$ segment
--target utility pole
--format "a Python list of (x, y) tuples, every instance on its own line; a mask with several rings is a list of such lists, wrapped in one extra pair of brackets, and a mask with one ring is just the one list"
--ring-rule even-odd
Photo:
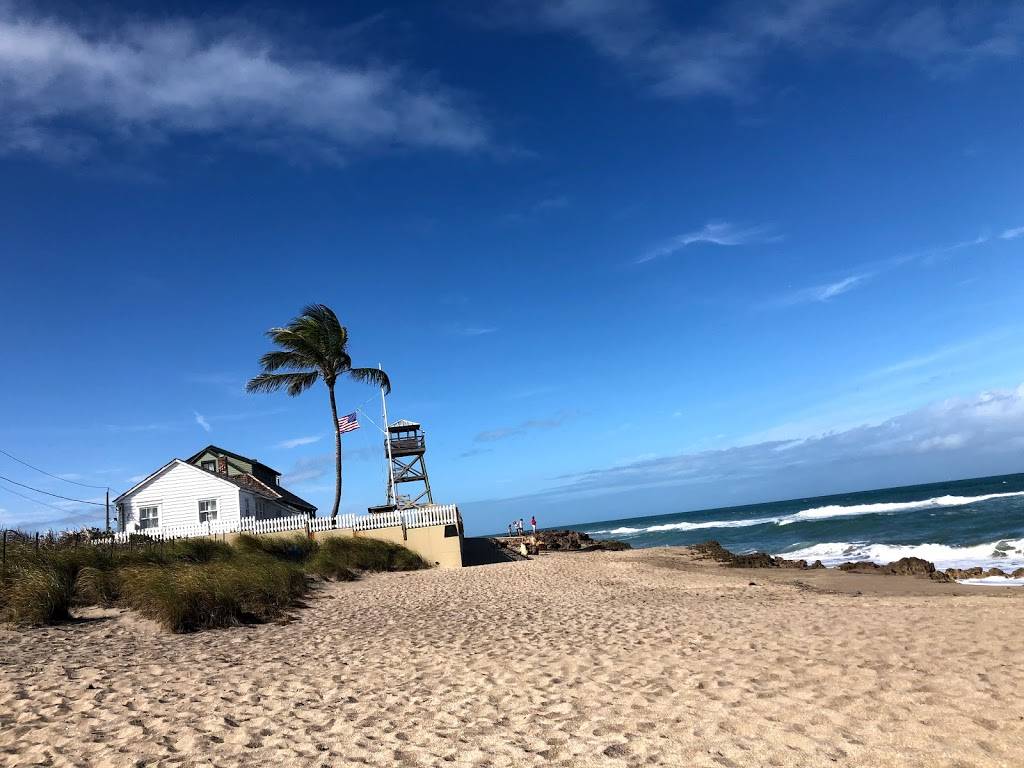
[(105, 514), (105, 532), (109, 534), (111, 532), (110, 519), (110, 509), (109, 488), (106, 489)]

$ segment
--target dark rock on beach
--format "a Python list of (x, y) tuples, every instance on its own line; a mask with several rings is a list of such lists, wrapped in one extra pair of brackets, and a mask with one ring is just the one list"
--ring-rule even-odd
[(936, 570), (934, 564), (926, 560), (915, 557), (906, 557), (885, 565), (881, 565), (868, 561), (856, 561), (843, 563), (837, 566), (840, 570), (857, 573), (871, 573), (897, 575), (905, 575), (928, 578), (940, 582), (947, 582), (956, 580), (945, 572)]
[(625, 542), (614, 540), (595, 540), (585, 533), (577, 531), (561, 530), (559, 531), (540, 531), (530, 537), (537, 548), (555, 551), (618, 551), (631, 549), (631, 545)]
[(533, 555), (543, 550), (554, 551), (589, 552), (598, 551), (618, 551), (632, 549), (631, 545), (626, 542), (615, 540), (595, 540), (585, 533), (571, 530), (547, 530), (527, 535), (521, 538), (501, 539), (501, 545), (519, 551), (521, 547), (525, 547), (527, 553)]
[(790, 560), (760, 552), (756, 552), (744, 554), (736, 554), (722, 547), (720, 543), (712, 540), (692, 546), (692, 549), (703, 556), (724, 564), (728, 567), (745, 568), (770, 568), (815, 569), (824, 567), (819, 560), (810, 565), (804, 560)]

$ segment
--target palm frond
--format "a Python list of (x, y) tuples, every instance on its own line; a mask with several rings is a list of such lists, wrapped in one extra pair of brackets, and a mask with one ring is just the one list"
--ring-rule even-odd
[(291, 374), (292, 380), (287, 389), (288, 395), (294, 397), (311, 388), (320, 378), (320, 374), (316, 371), (310, 372), (300, 372)]
[(385, 372), (377, 368), (350, 368), (346, 372), (350, 377), (357, 381), (374, 385), (383, 389), (386, 395), (391, 392), (391, 384), (389, 378)]
[(259, 363), (264, 372), (272, 372), (279, 371), (283, 369), (306, 369), (315, 368), (315, 362), (310, 360), (305, 355), (292, 351), (272, 351), (261, 356)]
[(289, 395), (295, 396), (314, 385), (319, 377), (319, 372), (295, 372), (291, 373), (262, 373), (250, 379), (246, 386), (247, 392), (274, 392), (285, 388)]

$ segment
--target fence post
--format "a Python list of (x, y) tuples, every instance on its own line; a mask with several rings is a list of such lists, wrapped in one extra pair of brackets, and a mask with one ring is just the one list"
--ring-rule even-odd
[(37, 531), (35, 535), (35, 549), (38, 554), (39, 548), (39, 541), (40, 535), (38, 531)]

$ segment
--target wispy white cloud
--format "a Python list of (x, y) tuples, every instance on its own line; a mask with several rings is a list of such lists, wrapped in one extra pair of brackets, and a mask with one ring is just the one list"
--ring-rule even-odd
[(473, 337), (481, 336), (491, 334), (496, 332), (498, 328), (487, 326), (460, 326), (452, 328), (452, 333), (462, 336)]
[(994, 345), (1003, 346), (1017, 332), (1012, 328), (1004, 328), (952, 343), (927, 353), (912, 356), (870, 371), (859, 378), (863, 380), (886, 379), (897, 375), (930, 367), (939, 362), (958, 359), (965, 353), (986, 348)]
[(313, 435), (311, 436), (306, 436), (289, 439), (282, 441), (276, 445), (276, 447), (286, 449), (292, 449), (297, 447), (311, 444), (320, 441), (324, 435)]
[(198, 412), (194, 411), (194, 415), (195, 423), (208, 433), (212, 431), (212, 428), (210, 424), (204, 416)]
[(1024, 236), (1024, 226), (1004, 230), (1000, 235), (1000, 239), (1009, 240), (1015, 239)]
[[(285, 486), (292, 485), (305, 485), (330, 475), (334, 475), (335, 461), (335, 455), (331, 453), (325, 453), (298, 459), (292, 468), (282, 476), (282, 482)], [(361, 462), (381, 459), (383, 455), (383, 449), (376, 446), (365, 446), (357, 448), (345, 448), (344, 456), (345, 462)]]
[(513, 426), (498, 427), (480, 432), (474, 438), (474, 442), (493, 442), (526, 434), (534, 431), (556, 429), (577, 415), (575, 411), (566, 411), (547, 419), (533, 419), (527, 420)]
[(654, 458), (560, 477), (561, 484), (535, 496), (544, 499), (587, 496), (648, 488), (727, 485), (757, 487), (760, 482), (775, 482), (782, 476), (794, 476), (807, 484), (830, 468), (841, 467), (860, 473), (867, 467), (878, 476), (902, 467), (904, 471), (920, 467), (919, 457), (926, 454), (936, 471), (950, 477), (985, 468), (1016, 466), (1024, 443), (1024, 384), (1015, 389), (985, 391), (973, 396), (936, 402), (877, 423), (794, 438), (765, 441), (721, 449)]
[(384, 63), (339, 63), (335, 54), (318, 58), (294, 49), (268, 32), (231, 30), (205, 20), (137, 21), (94, 28), (0, 4), (0, 100), (5, 104), (0, 120), (0, 151), (37, 153), (57, 160), (85, 156), (105, 143), (158, 143), (175, 136), (203, 136), (239, 142), (247, 148), (278, 153), (296, 153), (338, 163), (362, 148), (400, 145), (470, 151), (488, 144), (487, 128), (451, 90)]
[(783, 296), (768, 303), (775, 306), (790, 306), (805, 303), (823, 303), (849, 292), (862, 285), (871, 277), (866, 274), (852, 275), (836, 281), (799, 290)]
[(535, 220), (546, 214), (570, 207), (570, 199), (563, 194), (544, 198), (526, 206), (520, 210), (508, 212), (501, 215), (500, 220), (505, 223), (512, 224), (517, 224)]
[(531, 29), (558, 31), (578, 37), (607, 59), (618, 63), (656, 94), (667, 97), (721, 96), (741, 101), (749, 98), (756, 88), (760, 72), (773, 56), (798, 54), (809, 58), (838, 53), (886, 55), (911, 61), (933, 76), (957, 74), (981, 61), (994, 59), (1011, 60), (1020, 53), (1024, 16), (1012, 4), (964, 6), (951, 4), (886, 5), (882, 0), (776, 0), (753, 5), (736, 0), (719, 3), (697, 23), (689, 18), (685, 24), (673, 18), (673, 4), (663, 0), (508, 0), (491, 20)]
[(708, 222), (703, 228), (677, 236), (635, 259), (635, 263), (640, 264), (673, 254), (690, 246), (702, 244), (721, 246), (738, 246), (778, 241), (782, 238), (776, 233), (771, 225), (762, 225), (746, 227), (722, 221)]

